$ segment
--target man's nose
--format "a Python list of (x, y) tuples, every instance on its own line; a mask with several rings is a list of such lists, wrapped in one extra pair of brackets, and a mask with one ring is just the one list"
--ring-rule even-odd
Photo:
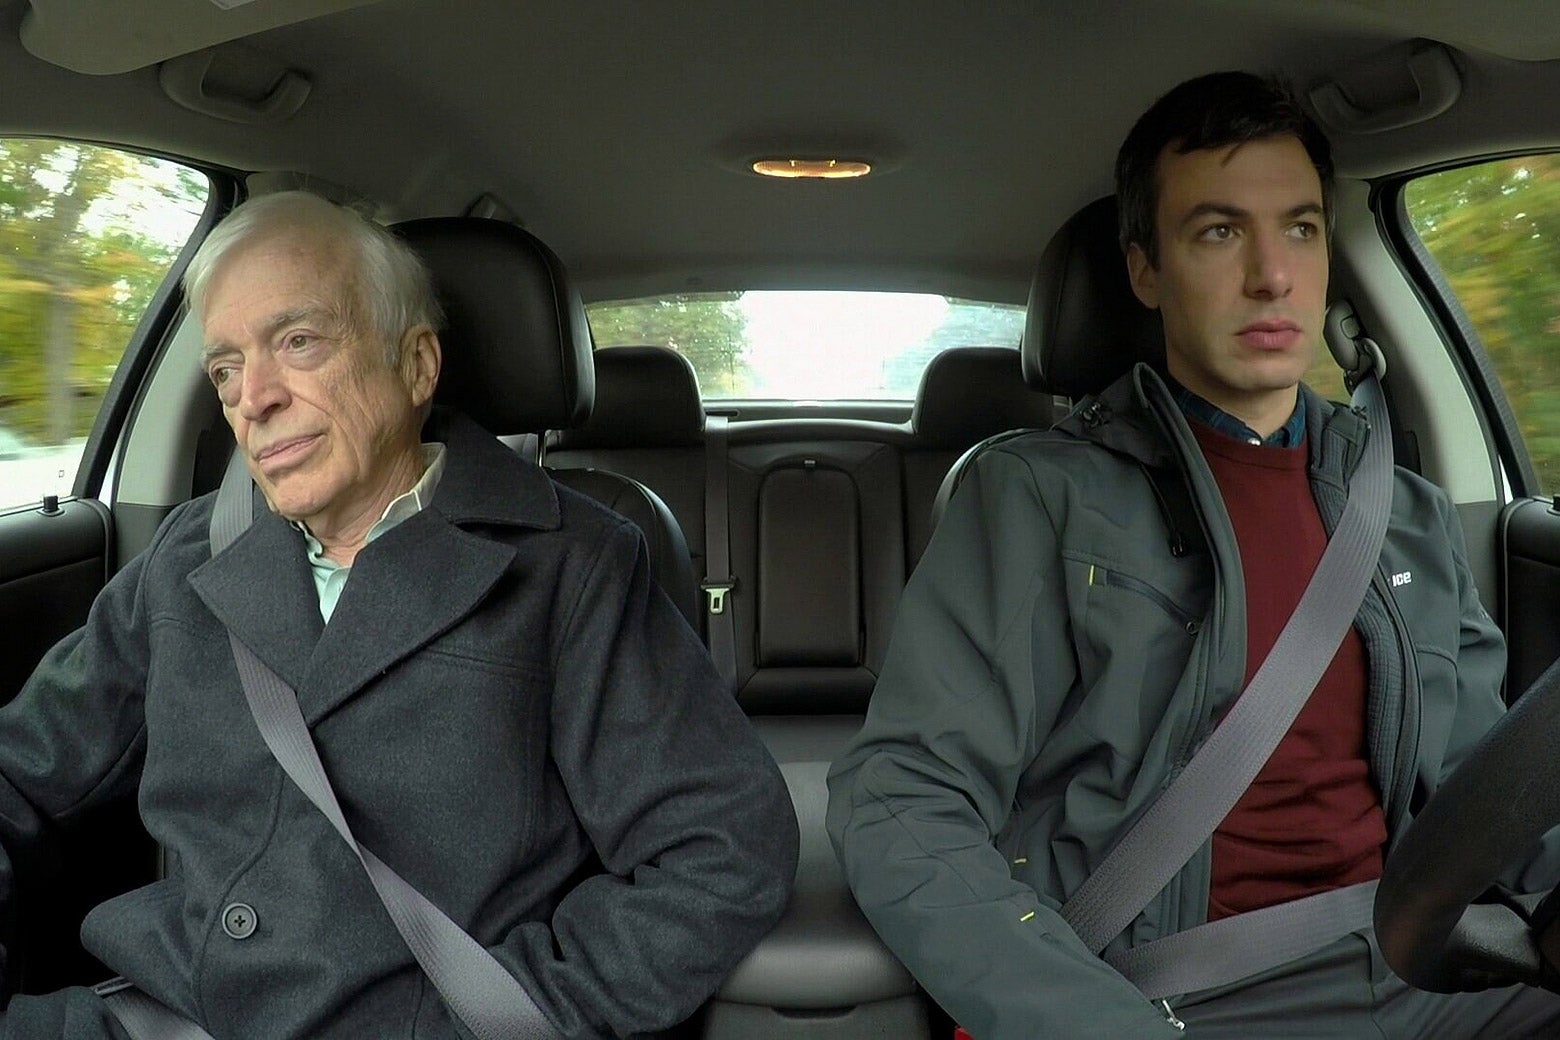
[(1277, 299), (1288, 294), (1293, 285), (1292, 256), (1284, 235), (1275, 233), (1263, 233), (1250, 236), (1246, 260), (1246, 291), (1249, 296), (1265, 299)]
[(269, 352), (263, 351), (245, 360), (240, 376), (240, 395), (238, 405), (239, 414), (246, 420), (251, 422), (263, 419), (272, 412), (287, 405), (289, 396), (282, 367)]

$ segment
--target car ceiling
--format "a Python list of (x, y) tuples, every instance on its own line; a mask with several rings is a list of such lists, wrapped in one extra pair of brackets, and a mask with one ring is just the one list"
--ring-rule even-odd
[[(213, 0), (0, 0), (0, 132), (45, 132), (127, 144), (247, 171), (283, 171), (304, 184), (374, 200), (392, 217), (466, 212), (476, 201), (529, 227), (564, 258), (588, 298), (732, 287), (829, 287), (919, 289), (1022, 302), (1035, 259), (1051, 231), (1076, 208), (1109, 190), (1113, 152), (1136, 114), (1172, 84), (1197, 73), (1233, 67), (1280, 71), (1304, 91), (1342, 70), (1359, 97), (1401, 91), (1400, 61), (1371, 65), (1371, 54), (1419, 36), (1451, 46), (1463, 91), (1445, 114), (1401, 129), (1371, 134), (1332, 132), (1341, 174), (1366, 178), (1480, 151), (1554, 144), (1553, 98), (1560, 94), (1560, 23), (1546, 0), (1429, 0), (1166, 0), (1135, 2), (980, 2), (594, 3), (575, 0), (260, 0), (223, 12)], [(181, 107), (163, 91), (156, 62), (240, 33), (215, 51), (240, 83), (295, 69), (311, 86), (297, 114), (273, 124), (232, 122)], [(765, 181), (746, 170), (762, 154), (868, 158), (878, 170), (858, 182)], [(117, 63), (146, 65), (104, 75), (69, 71)]]

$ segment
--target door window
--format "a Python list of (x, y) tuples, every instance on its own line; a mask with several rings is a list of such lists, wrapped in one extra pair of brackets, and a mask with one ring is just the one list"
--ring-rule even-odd
[(1494, 371), (1513, 414), (1542, 493), (1553, 494), (1560, 489), (1560, 155), (1535, 155), (1498, 160), (1422, 176), (1407, 184), (1404, 198), (1411, 225), (1454, 293)]
[(199, 222), (211, 189), (206, 175), (176, 163), (99, 146), (50, 139), (0, 138), (0, 510), (70, 493), (86, 439), (117, 366), (146, 307)]

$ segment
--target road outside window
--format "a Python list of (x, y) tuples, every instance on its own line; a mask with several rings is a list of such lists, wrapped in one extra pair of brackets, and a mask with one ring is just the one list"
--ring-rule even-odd
[(75, 479), (83, 445), (117, 366), (146, 307), (198, 223), (210, 190), (206, 176), (174, 163), (91, 145), (53, 140), (0, 138), (0, 509), (37, 502), (47, 495), (68, 496)]
[(1532, 155), (1440, 172), (1409, 182), (1404, 196), (1412, 226), (1442, 271), (1481, 340), (1513, 410), (1539, 482), (1538, 492), (1553, 495), (1560, 487), (1560, 293), (1560, 155)]

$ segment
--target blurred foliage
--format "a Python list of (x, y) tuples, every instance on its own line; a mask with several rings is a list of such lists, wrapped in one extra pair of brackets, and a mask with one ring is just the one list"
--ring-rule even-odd
[(1442, 270), (1482, 342), (1512, 406), (1543, 492), (1560, 491), (1560, 351), (1554, 338), (1560, 331), (1560, 155), (1536, 155), (1501, 160), (1424, 176), (1407, 185), (1406, 202), (1412, 225)]
[(203, 176), (165, 162), (99, 147), (45, 139), (0, 139), (0, 424), (38, 444), (60, 444), (86, 435), (136, 324), (196, 224), (209, 189)]
[(670, 347), (690, 361), (698, 377), (701, 393), (705, 398), (740, 397), (751, 379), (742, 355), (746, 347), (746, 318), (738, 304), (741, 292), (702, 292), (597, 304), (589, 307), (589, 322), (596, 347), (653, 345)]

